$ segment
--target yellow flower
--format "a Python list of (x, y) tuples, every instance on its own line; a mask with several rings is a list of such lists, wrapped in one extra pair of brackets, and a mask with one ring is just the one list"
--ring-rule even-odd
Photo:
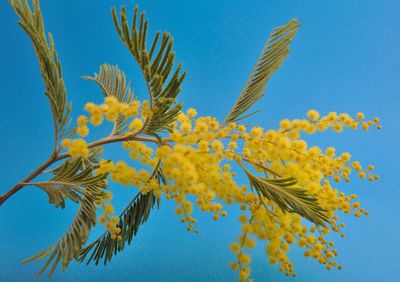
[(84, 108), (85, 108), (86, 111), (91, 112), (96, 108), (96, 105), (94, 103), (88, 102), (90, 103), (86, 103)]
[(238, 256), (238, 259), (239, 263), (244, 264), (249, 264), (251, 262), (251, 258), (248, 254), (242, 253)]
[(89, 132), (89, 128), (86, 126), (79, 126), (77, 129), (77, 134), (83, 137), (87, 136)]
[(88, 157), (89, 155), (89, 149), (88, 149), (86, 141), (82, 139), (76, 139), (72, 141), (71, 140), (71, 144), (69, 147), (68, 153), (74, 158), (79, 157)]
[(284, 129), (285, 130), (290, 129), (288, 128), (292, 127), (292, 123), (287, 119), (284, 119), (280, 121), (280, 128)]
[(112, 204), (106, 204), (104, 207), (104, 212), (107, 214), (113, 214), (114, 212), (114, 208)]
[(129, 125), (129, 129), (132, 131), (137, 131), (141, 129), (142, 129), (143, 125), (143, 121), (139, 118), (135, 118)]
[(254, 127), (251, 129), (251, 133), (253, 136), (257, 136), (256, 137), (261, 135), (263, 133), (263, 129), (260, 127)]
[(197, 111), (193, 108), (191, 108), (187, 110), (187, 115), (192, 118), (193, 118), (197, 115)]
[(318, 119), (320, 116), (319, 112), (315, 110), (311, 109), (313, 110), (309, 110), (307, 113), (307, 117), (311, 120), (314, 121), (318, 120)]
[(82, 115), (78, 117), (77, 122), (77, 123), (79, 127), (81, 126), (85, 126), (88, 121), (88, 118), (86, 116)]
[[(312, 134), (330, 129), (340, 133), (346, 128), (367, 128), (378, 123), (377, 119), (370, 121), (360, 121), (365, 117), (357, 113), (357, 120), (345, 113), (332, 112), (321, 118), (316, 110), (307, 111), (308, 119), (280, 120), (279, 130), (265, 130), (257, 126), (250, 128), (248, 132), (245, 126), (232, 123), (221, 126), (215, 118), (209, 116), (197, 117), (196, 109), (190, 108), (185, 113), (181, 112), (173, 123), (171, 131), (161, 147), (151, 147), (140, 141), (127, 141), (122, 143), (131, 158), (146, 167), (140, 171), (124, 162), (115, 163), (101, 159), (94, 175), (109, 173), (111, 180), (126, 186), (137, 187), (144, 196), (151, 191), (158, 199), (163, 196), (176, 202), (175, 211), (188, 231), (199, 232), (195, 227), (196, 220), (192, 215), (196, 205), (202, 211), (211, 213), (214, 220), (227, 216), (226, 205), (238, 204), (242, 213), (239, 218), (242, 227), (236, 243), (231, 244), (230, 248), (235, 254), (237, 261), (230, 264), (231, 268), (239, 272), (239, 279), (244, 280), (250, 276), (250, 256), (242, 251), (256, 247), (256, 239), (267, 242), (265, 250), (269, 262), (276, 265), (287, 275), (295, 276), (293, 265), (288, 256), (292, 244), (296, 244), (306, 249), (303, 254), (331, 268), (340, 266), (334, 260), (338, 254), (326, 237), (331, 232), (335, 232), (344, 237), (337, 213), (354, 214), (357, 218), (368, 213), (355, 201), (356, 195), (347, 195), (336, 187), (343, 181), (349, 182), (352, 172), (371, 181), (380, 178), (371, 172), (375, 169), (371, 164), (366, 171), (358, 161), (350, 162), (351, 156), (348, 152), (336, 155), (335, 147), (327, 147), (324, 151), (318, 146), (307, 148), (307, 143), (300, 134)], [(309, 227), (304, 224), (299, 214), (285, 212), (273, 201), (259, 195), (255, 189), (245, 185), (240, 185), (236, 182), (237, 164), (244, 166), (258, 177), (268, 177), (295, 178), (296, 184), (292, 186), (304, 190), (306, 194), (316, 198), (318, 204), (325, 212), (328, 219), (326, 229), (316, 225)], [(139, 113), (140, 101), (134, 101), (128, 104), (118, 102), (115, 98), (109, 97), (102, 105), (87, 104), (90, 122), (95, 125), (101, 124), (104, 116), (111, 122), (120, 115), (131, 118)], [(98, 219), (106, 226), (112, 238), (121, 238), (118, 217), (113, 217), (114, 208), (110, 202), (113, 193), (107, 192), (102, 200), (104, 204), (104, 215)], [(89, 152), (88, 146), (83, 139), (63, 139), (61, 146), (67, 148), (72, 157), (88, 156)], [(160, 161), (168, 185), (161, 185), (154, 177), (152, 171)], [(129, 124), (129, 131), (138, 132), (143, 128), (144, 120), (136, 117)], [(78, 134), (86, 136), (87, 119), (84, 115), (78, 118)], [(141, 110), (142, 114), (149, 110), (149, 102), (145, 101)]]
[(66, 138), (62, 140), (60, 144), (62, 146), (60, 147), (67, 148), (71, 146), (71, 140), (67, 138)]
[(108, 192), (106, 193), (104, 198), (107, 200), (111, 200), (113, 197), (113, 196), (112, 192)]
[(364, 119), (365, 117), (365, 116), (362, 112), (358, 112), (356, 116), (357, 116), (358, 119)]
[(103, 115), (101, 114), (94, 114), (90, 116), (90, 119), (89, 119), (92, 124), (92, 125), (97, 126), (101, 125), (103, 121)]

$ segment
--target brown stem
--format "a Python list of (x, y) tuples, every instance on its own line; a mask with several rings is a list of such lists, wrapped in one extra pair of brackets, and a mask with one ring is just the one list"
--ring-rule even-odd
[[(35, 170), (18, 183), (6, 193), (0, 196), (0, 206), (8, 199), (40, 174), (48, 167), (54, 163), (60, 160), (67, 158), (70, 155), (67, 153), (61, 154), (53, 153), (49, 159), (41, 165)], [(137, 136), (135, 135), (128, 135), (126, 136), (115, 136), (103, 138), (88, 144), (88, 147), (91, 148), (107, 144), (126, 141), (141, 141), (148, 142), (159, 143), (159, 140), (151, 138)], [(168, 142), (168, 140), (163, 140), (164, 142)]]
[(28, 182), (35, 178), (36, 177), (45, 169), (53, 163), (55, 162), (56, 156), (55, 154), (52, 154), (50, 158), (30, 174), (24, 178), (20, 183), (18, 183), (5, 194), (0, 196), (0, 206), (9, 198), (18, 191), (25, 186), (25, 185), (21, 183), (22, 182)]
[(274, 176), (281, 177), (280, 175), (268, 168), (262, 165), (255, 162), (253, 162), (250, 160), (246, 158), (242, 159), (247, 162), (257, 166), (270, 173), (274, 175)]
[[(128, 135), (126, 136), (108, 137), (100, 139), (89, 144), (88, 143), (88, 148), (91, 148), (113, 143), (128, 141), (140, 141), (158, 143), (160, 142), (156, 139), (150, 138), (137, 136), (135, 135)], [(63, 154), (61, 154), (56, 157), (55, 161), (58, 161), (63, 159), (69, 156), (68, 152)], [(168, 142), (168, 140), (163, 140), (164, 142)]]

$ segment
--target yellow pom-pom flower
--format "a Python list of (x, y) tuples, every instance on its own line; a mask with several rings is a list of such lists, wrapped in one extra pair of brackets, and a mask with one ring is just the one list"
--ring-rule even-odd
[(318, 119), (320, 116), (319, 112), (315, 110), (311, 109), (313, 110), (309, 110), (307, 113), (307, 117), (311, 120), (314, 121), (318, 120)]
[(136, 118), (129, 124), (129, 128), (130, 130), (135, 132), (140, 130), (140, 128), (141, 130), (143, 126), (143, 122), (142, 119), (138, 118)]

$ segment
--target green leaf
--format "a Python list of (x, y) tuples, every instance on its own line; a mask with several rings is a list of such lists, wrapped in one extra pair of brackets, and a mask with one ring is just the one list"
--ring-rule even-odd
[[(133, 101), (134, 95), (132, 90), (129, 85), (130, 83), (127, 81), (125, 73), (118, 68), (118, 66), (113, 66), (104, 64), (100, 66), (99, 74), (95, 73), (94, 77), (84, 76), (83, 78), (94, 81), (99, 85), (103, 92), (104, 96), (112, 96), (116, 97), (119, 102), (125, 103), (129, 103)], [(115, 123), (112, 134), (117, 135), (121, 134), (125, 131), (128, 126), (127, 123), (127, 118), (122, 115), (121, 114)]]
[(46, 172), (54, 174), (54, 177), (48, 181), (37, 183), (29, 183), (45, 191), (48, 195), (50, 203), (54, 204), (56, 208), (61, 206), (61, 208), (65, 208), (65, 199), (68, 198), (75, 202), (79, 202), (80, 196), (82, 192), (81, 186), (85, 187), (92, 183), (96, 183), (103, 176), (91, 177), (89, 183), (87, 180), (83, 183), (74, 178), (71, 182), (65, 172), (70, 172), (77, 174), (79, 170), (85, 170), (79, 174), (86, 176), (87, 172), (91, 173), (93, 169), (97, 164), (99, 155), (103, 152), (103, 147), (95, 147), (90, 149), (89, 157), (85, 158), (71, 158), (66, 161), (56, 168)]
[(261, 196), (273, 201), (285, 212), (296, 213), (316, 224), (324, 226), (328, 219), (325, 213), (326, 212), (318, 203), (317, 199), (313, 196), (307, 193), (307, 191), (299, 187), (294, 186), (297, 182), (294, 178), (274, 179), (269, 179), (257, 176), (251, 173), (246, 169), (244, 169), (252, 187)]
[(34, 185), (46, 192), (49, 198), (49, 203), (54, 204), (56, 208), (61, 207), (61, 208), (65, 208), (65, 200), (68, 198), (77, 203), (79, 202), (81, 198), (79, 194), (81, 191), (80, 189), (74, 186), (71, 186), (58, 183), (45, 182), (45, 183), (36, 184)]
[(49, 276), (52, 275), (61, 259), (62, 270), (66, 269), (70, 261), (78, 258), (83, 245), (87, 240), (90, 229), (96, 224), (96, 208), (94, 198), (99, 197), (93, 194), (101, 192), (101, 188), (95, 191), (86, 191), (85, 196), (81, 199), (78, 211), (72, 223), (63, 237), (49, 248), (21, 262), (26, 263), (35, 260), (37, 262), (48, 258), (46, 262), (38, 272), (36, 276), (40, 276), (52, 262), (53, 264), (49, 272)]
[(241, 116), (265, 94), (267, 83), (272, 75), (282, 64), (288, 56), (290, 49), (290, 44), (296, 33), (300, 25), (297, 19), (294, 19), (285, 25), (273, 29), (273, 31), (266, 43), (257, 62), (235, 104), (230, 112), (225, 119), (223, 123), (235, 122), (245, 118)]
[(120, 19), (118, 19), (117, 11), (113, 7), (112, 14), (116, 29), (121, 39), (133, 56), (138, 64), (143, 74), (150, 97), (151, 110), (153, 114), (146, 122), (143, 131), (145, 133), (154, 133), (165, 130), (170, 130), (172, 124), (181, 110), (182, 106), (180, 103), (176, 103), (176, 98), (180, 91), (182, 83), (187, 73), (181, 73), (182, 65), (180, 64), (174, 69), (175, 54), (172, 49), (173, 45), (173, 41), (170, 34), (165, 32), (161, 35), (158, 31), (152, 41), (150, 49), (146, 48), (146, 43), (148, 27), (148, 22), (145, 18), (145, 14), (141, 13), (139, 23), (137, 23), (138, 15), (138, 8), (136, 7), (134, 11), (133, 21), (131, 25), (128, 22), (126, 14), (126, 8), (122, 7), (120, 13)]
[(69, 133), (68, 127), (70, 122), (69, 115), (71, 108), (71, 104), (66, 102), (66, 90), (62, 76), (62, 70), (54, 44), (53, 38), (50, 32), (46, 38), (42, 16), (38, 0), (33, 0), (33, 10), (31, 10), (27, 0), (9, 0), (14, 10), (19, 17), (19, 25), (24, 29), (31, 40), (40, 65), (43, 80), (45, 84), (45, 94), (49, 100), (53, 117), (55, 131), (56, 141)]
[(83, 193), (82, 187), (89, 187), (93, 185), (97, 185), (104, 182), (104, 175), (92, 176), (93, 167), (88, 167), (80, 172), (76, 172), (82, 167), (82, 163), (78, 161), (73, 162), (66, 162), (57, 170), (57, 174), (51, 179), (49, 181), (34, 183), (31, 184), (41, 189), (47, 193), (49, 197), (49, 202), (54, 204), (57, 207), (61, 206), (63, 209), (65, 206), (65, 199), (68, 198), (75, 202), (78, 202), (80, 198), (79, 194)]
[(33, 183), (31, 184), (39, 187), (47, 192), (50, 191), (49, 198), (52, 199), (60, 205), (64, 205), (64, 199), (59, 198), (55, 199), (51, 198), (57, 188), (59, 192), (55, 197), (61, 197), (65, 196), (62, 191), (80, 192), (82, 196), (79, 201), (79, 208), (73, 221), (64, 235), (54, 244), (49, 248), (23, 261), (23, 263), (29, 262), (34, 260), (38, 262), (47, 258), (48, 259), (36, 275), (39, 276), (52, 264), (49, 274), (51, 276), (60, 262), (63, 272), (71, 260), (78, 258), (81, 250), (88, 238), (90, 230), (96, 223), (96, 205), (100, 203), (104, 197), (103, 189), (106, 187), (106, 175), (102, 175), (92, 176), (93, 167), (89, 167), (79, 172), (81, 163), (77, 162), (65, 162), (59, 169), (55, 175), (50, 181), (39, 183)]
[[(78, 261), (82, 262), (86, 260), (86, 264), (89, 264), (92, 260), (97, 266), (101, 260), (106, 265), (112, 258), (116, 254), (124, 249), (126, 243), (130, 245), (140, 226), (146, 222), (154, 205), (159, 205), (159, 199), (151, 192), (144, 195), (139, 192), (132, 200), (121, 214), (119, 223), (116, 225), (121, 229), (121, 233), (119, 234), (122, 238), (121, 240), (111, 239), (111, 234), (107, 231), (96, 240), (82, 250)], [(156, 178), (160, 184), (165, 184), (165, 179), (158, 164), (149, 180)]]
[(111, 259), (114, 255), (123, 250), (126, 242), (130, 245), (131, 241), (138, 231), (140, 225), (146, 223), (152, 208), (155, 204), (157, 199), (151, 192), (144, 195), (139, 193), (127, 207), (125, 211), (121, 214), (119, 223), (116, 225), (122, 230), (120, 234), (122, 236), (122, 240), (112, 239), (110, 232), (106, 232), (96, 240), (82, 250), (78, 259), (79, 262), (83, 262), (90, 253), (92, 253), (87, 260), (86, 264), (89, 264), (93, 260), (96, 265), (102, 260), (105, 266)]
[(68, 159), (58, 167), (54, 169), (46, 171), (46, 173), (51, 173), (55, 175), (59, 174), (60, 170), (64, 169), (67, 164), (69, 167), (73, 166), (77, 166), (77, 171), (82, 170), (90, 166), (95, 167), (98, 163), (98, 159), (100, 155), (104, 152), (104, 148), (101, 146), (97, 146), (89, 149), (89, 156), (84, 158), (70, 158)]
[(40, 182), (44, 184), (48, 183), (53, 184), (59, 184), (67, 186), (73, 186), (88, 187), (92, 185), (95, 185), (100, 182), (100, 183), (104, 183), (104, 175), (99, 175), (93, 176), (92, 173), (96, 166), (89, 166), (80, 171), (82, 165), (82, 161), (76, 161), (73, 159), (66, 162), (58, 168), (54, 177), (50, 180), (46, 182)]

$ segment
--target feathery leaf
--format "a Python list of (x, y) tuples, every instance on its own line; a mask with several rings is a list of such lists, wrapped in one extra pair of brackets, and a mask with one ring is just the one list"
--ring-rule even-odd
[(165, 32), (162, 35), (160, 41), (160, 32), (156, 33), (149, 51), (146, 47), (146, 43), (148, 27), (148, 22), (145, 18), (145, 14), (141, 12), (139, 25), (137, 22), (138, 16), (138, 7), (135, 8), (133, 20), (130, 29), (126, 14), (126, 8), (122, 7), (120, 13), (120, 21), (118, 18), (117, 11), (113, 7), (112, 14), (116, 29), (121, 39), (136, 60), (142, 72), (149, 92), (152, 115), (147, 120), (143, 132), (146, 133), (153, 133), (164, 130), (170, 130), (173, 122), (181, 110), (182, 105), (176, 102), (176, 98), (180, 91), (182, 83), (187, 73), (181, 73), (182, 65), (180, 64), (172, 71), (174, 67), (175, 54), (172, 50), (173, 45), (173, 41), (170, 34)]
[(46, 192), (49, 198), (49, 203), (54, 204), (56, 208), (61, 206), (61, 208), (65, 208), (65, 200), (68, 198), (77, 203), (79, 202), (81, 198), (79, 194), (82, 191), (77, 187), (68, 185), (64, 185), (60, 183), (59, 183), (43, 182), (45, 183), (33, 184), (37, 187), (41, 189)]
[(272, 33), (268, 39), (254, 68), (244, 87), (231, 111), (224, 120), (224, 123), (234, 122), (243, 119), (242, 115), (264, 95), (268, 81), (272, 75), (282, 64), (287, 57), (290, 50), (289, 46), (297, 31), (300, 25), (297, 19), (294, 19), (285, 25), (273, 29)]
[[(92, 261), (97, 265), (102, 259), (105, 266), (111, 259), (114, 255), (123, 250), (125, 246), (125, 241), (129, 246), (133, 238), (137, 233), (140, 225), (144, 224), (147, 220), (151, 211), (155, 204), (159, 205), (159, 199), (151, 192), (144, 195), (139, 192), (132, 200), (121, 214), (119, 224), (118, 222), (117, 227), (121, 228), (121, 233), (119, 234), (122, 238), (121, 240), (111, 239), (111, 235), (109, 231), (106, 232), (93, 242), (82, 250), (78, 261), (83, 262), (90, 253), (90, 255), (85, 263), (88, 264)], [(154, 177), (160, 184), (165, 183), (165, 179), (162, 173), (160, 166), (158, 164), (149, 180), (149, 181)]]
[(294, 186), (297, 182), (294, 178), (274, 179), (269, 179), (257, 176), (253, 174), (244, 168), (244, 170), (250, 182), (251, 187), (255, 189), (258, 194), (268, 199), (274, 201), (284, 212), (296, 213), (316, 224), (324, 226), (327, 218), (325, 211), (318, 203), (316, 198), (309, 194), (304, 189)]
[(122, 240), (111, 239), (111, 234), (107, 231), (101, 236), (87, 247), (83, 248), (78, 259), (79, 262), (83, 262), (91, 252), (90, 256), (87, 260), (86, 264), (89, 264), (93, 260), (96, 265), (102, 260), (105, 266), (111, 259), (114, 255), (123, 250), (126, 242), (130, 245), (131, 241), (138, 231), (140, 225), (146, 222), (149, 216), (151, 210), (157, 199), (151, 191), (145, 195), (139, 194), (134, 198), (121, 215), (119, 223), (116, 225), (123, 231), (118, 235), (122, 236)]
[(81, 250), (88, 238), (90, 230), (96, 223), (96, 205), (100, 203), (104, 197), (103, 189), (106, 187), (105, 175), (92, 176), (93, 167), (89, 167), (79, 172), (80, 166), (80, 162), (66, 162), (60, 168), (55, 176), (49, 182), (35, 183), (31, 183), (44, 190), (54, 192), (57, 188), (66, 189), (69, 187), (72, 192), (80, 192), (82, 196), (79, 202), (79, 208), (73, 221), (64, 235), (54, 244), (49, 248), (23, 261), (23, 263), (29, 262), (34, 260), (38, 262), (47, 258), (46, 262), (38, 272), (37, 276), (41, 275), (51, 263), (52, 265), (48, 275), (51, 276), (61, 260), (62, 270), (65, 270), (71, 260), (78, 258)]
[(98, 159), (100, 155), (104, 152), (104, 148), (101, 146), (96, 146), (98, 147), (93, 147), (89, 149), (89, 156), (84, 158), (70, 158), (68, 159), (58, 167), (55, 168), (50, 170), (46, 171), (46, 173), (51, 173), (55, 175), (59, 174), (61, 170), (65, 169), (66, 164), (70, 167), (74, 166), (73, 167), (77, 166), (77, 171), (82, 170), (90, 166), (94, 167), (94, 166), (98, 164)]
[[(82, 78), (94, 81), (99, 85), (103, 92), (104, 96), (112, 96), (116, 97), (119, 102), (129, 103), (133, 100), (134, 96), (133, 92), (129, 85), (129, 81), (127, 81), (125, 73), (116, 66), (105, 64), (100, 66), (99, 74), (95, 73), (94, 77), (89, 76), (85, 76)], [(125, 131), (128, 126), (126, 122), (127, 118), (121, 114), (115, 123), (112, 134), (117, 135), (121, 134)]]
[(33, 0), (33, 10), (31, 10), (27, 0), (10, 0), (11, 5), (20, 19), (19, 24), (25, 31), (31, 40), (40, 65), (42, 75), (45, 85), (45, 94), (49, 100), (53, 117), (55, 131), (56, 141), (69, 133), (68, 128), (70, 120), (69, 115), (71, 108), (71, 104), (66, 102), (66, 90), (62, 76), (62, 71), (51, 33), (50, 32), (46, 38), (42, 16), (38, 0)]

